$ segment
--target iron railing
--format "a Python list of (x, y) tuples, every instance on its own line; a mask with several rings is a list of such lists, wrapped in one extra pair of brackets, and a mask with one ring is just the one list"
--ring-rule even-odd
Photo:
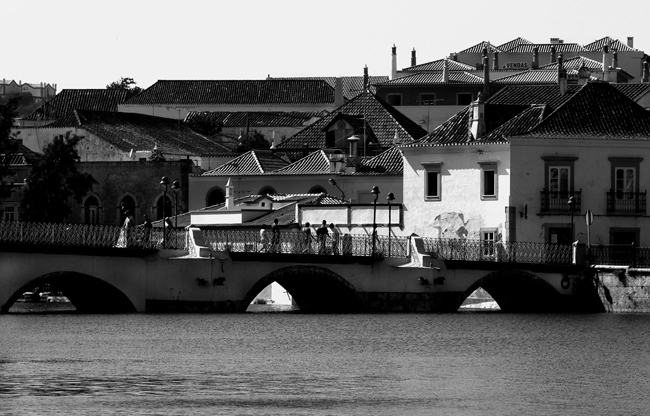
[[(545, 189), (541, 191), (541, 212), (548, 213), (548, 212), (565, 213), (570, 213), (571, 209), (575, 212), (581, 212), (581, 190), (577, 191), (564, 191), (560, 192), (556, 191), (550, 191)], [(568, 204), (568, 200), (573, 196), (575, 204), (574, 204), (573, 208)]]
[(647, 191), (641, 192), (608, 191), (607, 194), (607, 214), (646, 214), (646, 199)]
[[(331, 234), (322, 239), (317, 238), (313, 233), (309, 238), (303, 232), (280, 232), (276, 238), (270, 231), (262, 236), (259, 231), (251, 230), (202, 230), (204, 242), (213, 250), (218, 251), (271, 253), (288, 254), (310, 254), (360, 256), (372, 256), (372, 237), (365, 235), (356, 235), (346, 234), (335, 236)], [(409, 241), (407, 237), (390, 237), (390, 247), (388, 236), (377, 236), (375, 247), (375, 255), (385, 257), (407, 257)]]
[[(163, 232), (161, 228), (155, 228), (148, 230), (142, 227), (126, 228), (118, 226), (104, 225), (76, 224), (36, 223), (7, 221), (0, 223), (0, 243), (7, 243), (49, 245), (87, 247), (137, 248), (143, 249), (154, 248), (162, 248), (163, 238)], [(187, 249), (187, 234), (185, 230), (170, 229), (165, 237), (166, 249)]]
[(497, 242), (480, 240), (423, 238), (425, 252), (435, 259), (448, 260), (483, 261), (548, 264), (571, 264), (573, 260), (572, 245), (550, 244), (523, 242)]
[(633, 244), (625, 244), (623, 245), (591, 245), (587, 251), (588, 260), (591, 264), (606, 265), (613, 265), (635, 267), (650, 267), (650, 247), (637, 247)]

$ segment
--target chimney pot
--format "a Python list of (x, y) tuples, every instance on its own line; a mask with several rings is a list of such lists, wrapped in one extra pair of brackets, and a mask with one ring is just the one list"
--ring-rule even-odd
[(634, 42), (634, 37), (627, 37), (627, 46), (631, 48), (633, 48)]
[(416, 51), (414, 47), (411, 53), (411, 66), (416, 66)]

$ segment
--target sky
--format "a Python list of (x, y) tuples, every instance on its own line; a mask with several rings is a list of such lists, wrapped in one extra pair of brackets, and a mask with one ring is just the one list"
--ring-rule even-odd
[(607, 36), (626, 42), (628, 36), (634, 36), (634, 47), (650, 54), (650, 33), (647, 22), (650, 11), (650, 0), (630, 0), (623, 2), (574, 2), (550, 0), (536, 2), (464, 0), (459, 1), (411, 0), (390, 1), (342, 0), (319, 1), (263, 0), (208, 1), (204, 0), (110, 1), (36, 0), (29, 2), (3, 2), (1, 9), (5, 50), (0, 65), (0, 75), (3, 79), (34, 83), (57, 84), (57, 90), (76, 88), (101, 88), (123, 77), (132, 77), (140, 87), (147, 88), (159, 80), (191, 80), (264, 79), (269, 75), (273, 77), (363, 75), (363, 67), (368, 66), (370, 75), (391, 75), (391, 46), (397, 46), (397, 68), (410, 67), (411, 50), (416, 49), (418, 64), (437, 60), (486, 40), (498, 45), (519, 37), (538, 43), (547, 43), (554, 37), (584, 45)]

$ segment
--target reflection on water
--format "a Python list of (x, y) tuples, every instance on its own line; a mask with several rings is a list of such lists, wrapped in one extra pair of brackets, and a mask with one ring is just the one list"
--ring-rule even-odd
[(500, 415), (542, 415), (647, 414), (650, 386), (650, 315), (519, 315), (495, 313), (353, 315), (252, 313), (236, 315), (162, 315), (142, 314), (120, 315), (0, 315), (0, 414), (196, 414), (395, 415), (399, 414)]

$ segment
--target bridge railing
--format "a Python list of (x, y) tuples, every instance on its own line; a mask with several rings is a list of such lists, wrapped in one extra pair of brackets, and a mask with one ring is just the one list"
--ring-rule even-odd
[[(82, 224), (38, 223), (7, 221), (9, 222), (0, 222), (0, 242), (7, 243), (91, 247), (140, 248), (144, 249), (153, 248), (162, 248), (163, 232), (162, 228), (155, 228), (147, 231), (144, 227), (124, 228), (119, 226)], [(186, 249), (187, 245), (186, 230), (170, 229), (166, 236), (165, 246), (169, 249)]]
[[(274, 253), (285, 254), (316, 254), (327, 255), (372, 256), (372, 236), (344, 234), (337, 237), (330, 234), (321, 240), (313, 234), (308, 238), (303, 232), (280, 232), (279, 236), (274, 237), (270, 231), (263, 236), (257, 230), (212, 230), (204, 229), (202, 232), (204, 240), (212, 250), (218, 251)], [(390, 246), (388, 236), (378, 236), (375, 245), (375, 254), (384, 257), (407, 257), (408, 249), (408, 237), (390, 237)]]
[(637, 247), (633, 244), (627, 244), (623, 245), (592, 245), (588, 248), (587, 253), (588, 259), (591, 264), (612, 265), (617, 265), (635, 267), (650, 267), (650, 248), (646, 247)]
[(573, 260), (572, 245), (535, 243), (527, 242), (496, 242), (480, 240), (423, 238), (425, 250), (432, 258), (446, 260), (487, 261), (519, 263), (556, 264), (572, 264)]

